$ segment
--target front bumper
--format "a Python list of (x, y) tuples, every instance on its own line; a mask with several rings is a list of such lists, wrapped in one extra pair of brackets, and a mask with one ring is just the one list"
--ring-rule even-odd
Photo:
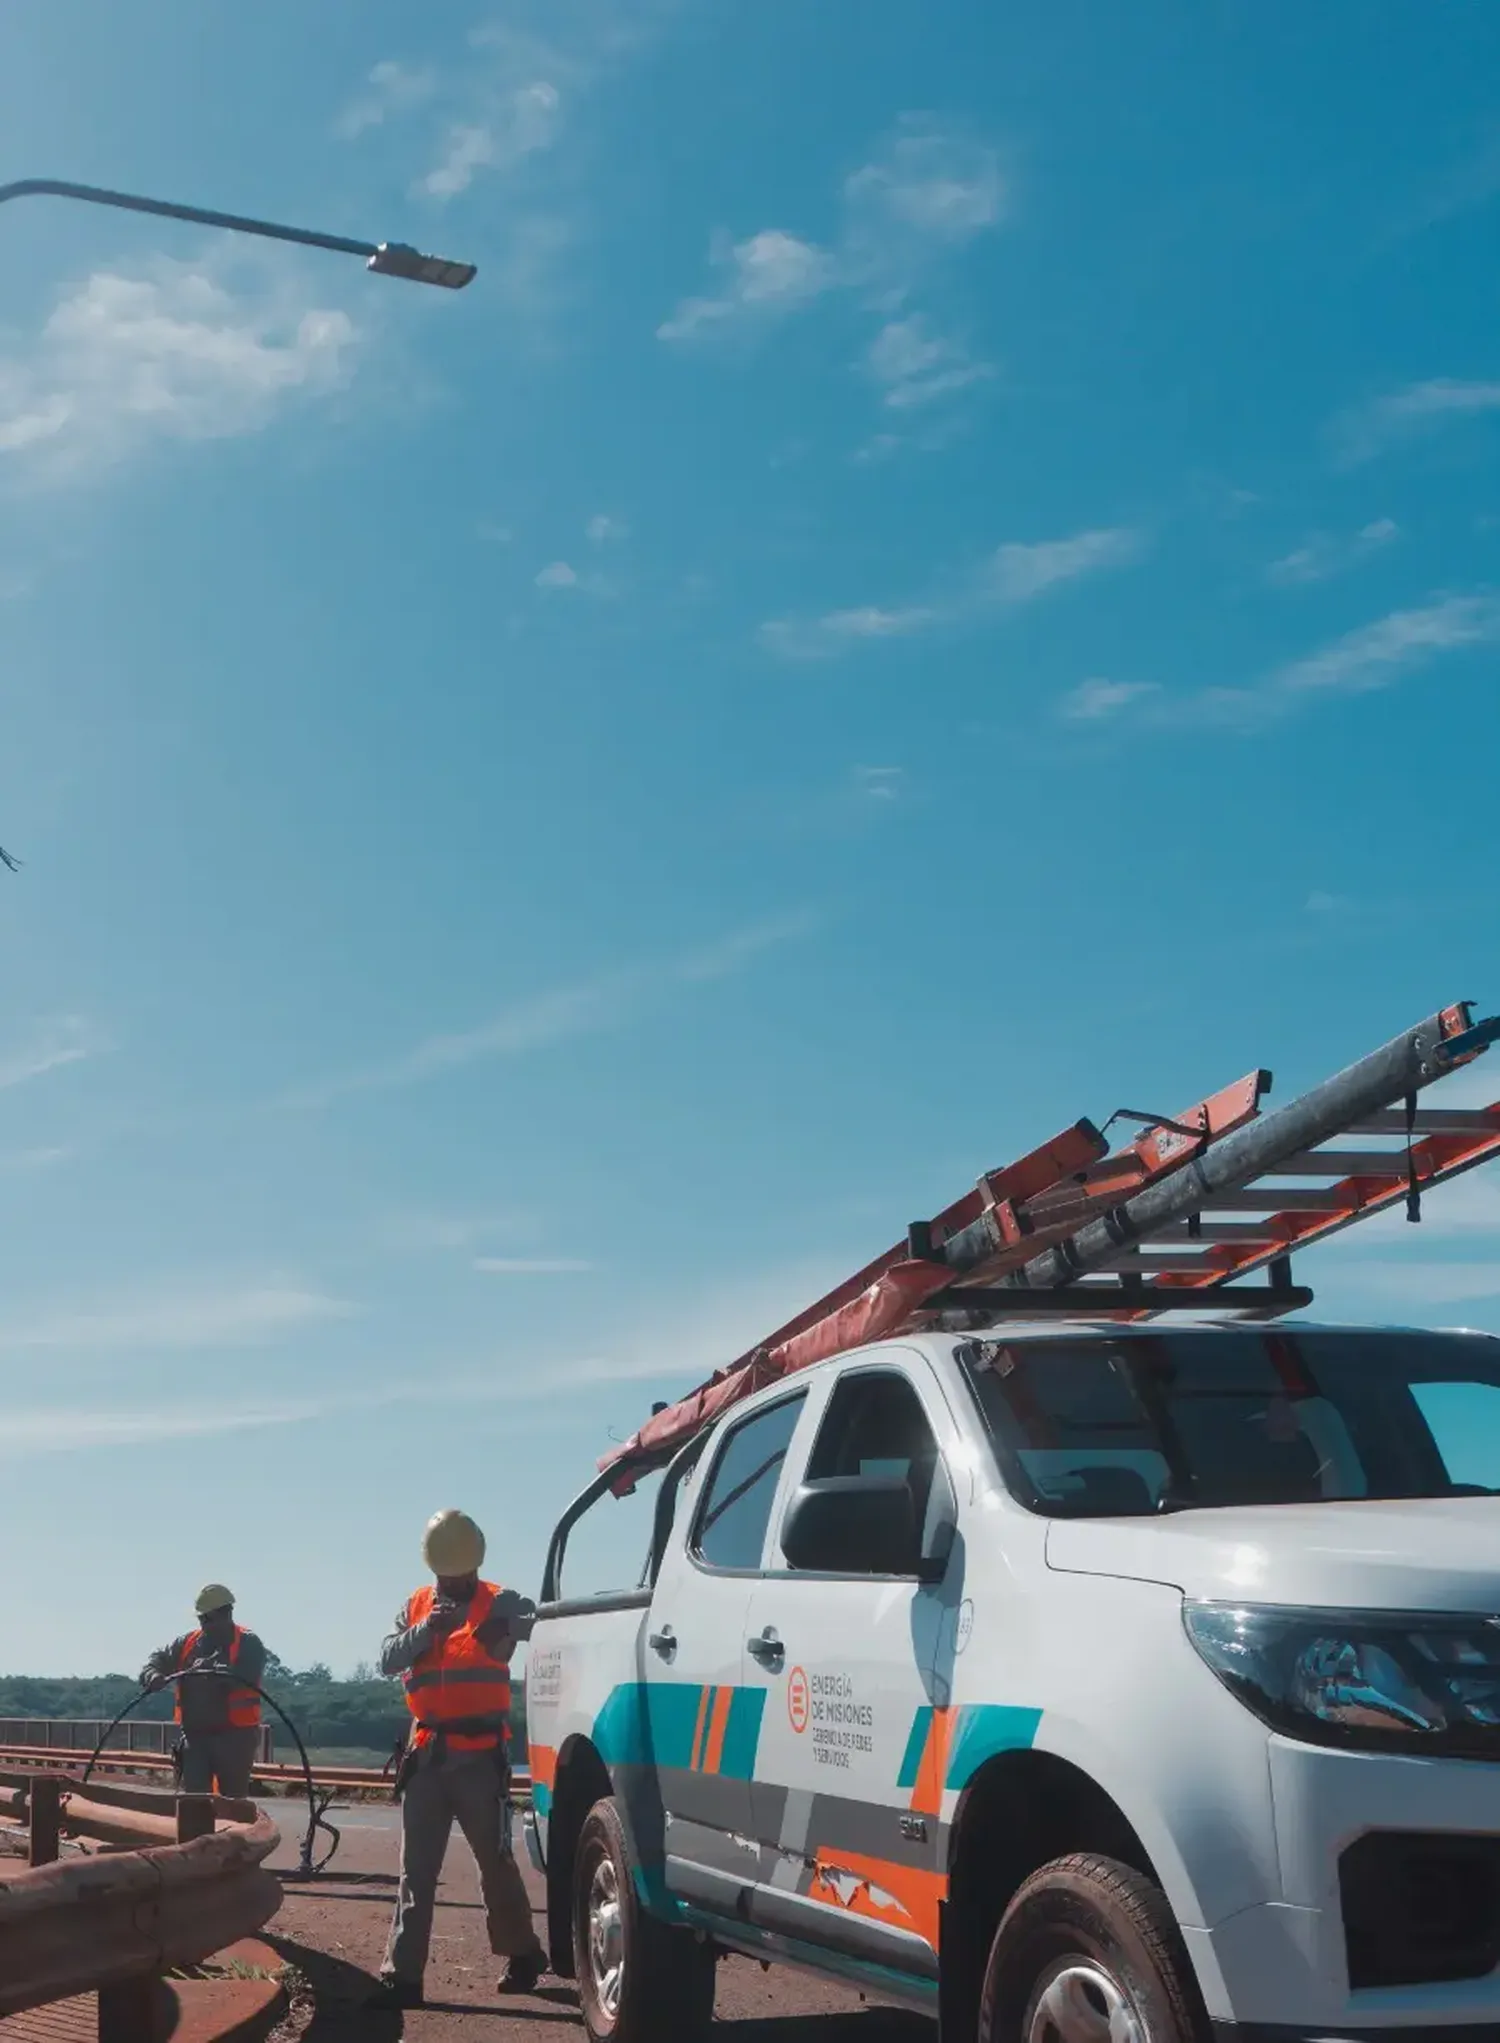
[[(1323, 2043), (1437, 2036), (1459, 2043), (1500, 2043), (1500, 1965), (1484, 1958), (1481, 1976), (1452, 1977), (1466, 1960), (1447, 1951), (1447, 1977), (1409, 1977), (1397, 1984), (1364, 1983), (1390, 1954), (1350, 1933), (1345, 1911), (1353, 1906), (1341, 1884), (1340, 1862), (1349, 1847), (1374, 1832), (1433, 1840), (1436, 1850), (1500, 1855), (1500, 1766), (1331, 1751), (1272, 1736), (1268, 1753), (1280, 1881), (1279, 1898), (1244, 1909), (1213, 1927), (1183, 1930), (1217, 2035), (1241, 2043)], [(1422, 1970), (1421, 1945), (1400, 1955), (1410, 1971)], [(1500, 1890), (1496, 1887), (1496, 1934), (1500, 1939)], [(1386, 1944), (1399, 1935), (1399, 1909)]]

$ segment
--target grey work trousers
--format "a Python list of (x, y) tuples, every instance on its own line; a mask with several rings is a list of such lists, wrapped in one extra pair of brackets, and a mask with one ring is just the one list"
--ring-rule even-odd
[(405, 1787), (402, 1803), (402, 1836), (399, 1893), (381, 1976), (420, 1984), (427, 1963), (437, 1888), (453, 1824), (456, 1820), (477, 1862), (492, 1953), (505, 1958), (529, 1955), (539, 1949), (529, 1899), (510, 1845), (510, 1808), (504, 1796), (501, 1771), (493, 1754), (425, 1754)]
[(182, 1762), (181, 1791), (188, 1794), (218, 1793), (224, 1797), (243, 1798), (249, 1795), (252, 1769), (259, 1751), (260, 1735), (256, 1729), (230, 1728), (217, 1731), (187, 1730)]

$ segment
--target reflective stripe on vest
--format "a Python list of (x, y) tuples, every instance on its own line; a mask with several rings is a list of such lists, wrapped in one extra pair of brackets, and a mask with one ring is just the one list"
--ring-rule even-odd
[[(254, 1689), (230, 1686), (227, 1699), (227, 1719), (229, 1727), (240, 1729), (257, 1729), (262, 1721), (261, 1699)], [(201, 1629), (188, 1635), (181, 1650), (180, 1665), (191, 1664), (202, 1637)], [(228, 1653), (229, 1666), (233, 1668), (238, 1661), (244, 1636), (244, 1630), (236, 1625), (233, 1630)], [(175, 1720), (180, 1724), (183, 1720), (183, 1697), (186, 1684), (179, 1680), (176, 1685)]]
[[(469, 1605), (465, 1622), (447, 1637), (436, 1640), (403, 1677), (408, 1708), (414, 1720), (410, 1743), (421, 1748), (439, 1736), (455, 1751), (493, 1751), (504, 1742), (511, 1698), (508, 1664), (492, 1655), (475, 1636), (500, 1592), (497, 1585), (481, 1581)], [(429, 1584), (412, 1595), (407, 1607), (408, 1627), (418, 1626), (431, 1612), (438, 1592)]]

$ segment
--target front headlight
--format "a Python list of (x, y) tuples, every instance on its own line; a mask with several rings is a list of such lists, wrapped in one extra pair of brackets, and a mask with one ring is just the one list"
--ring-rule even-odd
[(1500, 1758), (1500, 1620), (1478, 1616), (1233, 1605), (1187, 1601), (1183, 1611), (1188, 1637), (1211, 1669), (1264, 1723), (1296, 1739), (1328, 1745), (1489, 1760)]

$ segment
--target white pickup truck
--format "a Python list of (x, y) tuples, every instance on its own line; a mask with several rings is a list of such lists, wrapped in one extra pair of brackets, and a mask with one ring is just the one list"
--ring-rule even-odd
[(1482, 1334), (1184, 1322), (1008, 1325), (971, 1338), (928, 1332), (839, 1355), (743, 1401), (685, 1447), (660, 1478), (650, 1550), (637, 1588), (569, 1601), (567, 1539), (586, 1510), (614, 1510), (605, 1476), (583, 1493), (555, 1534), (529, 1665), (530, 1850), (546, 1877), (553, 1962), (578, 1978), (586, 2030), (599, 2043), (692, 2043), (710, 2021), (718, 1952), (796, 1963), (939, 2018), (944, 2043), (1203, 2043), (1208, 2039), (1500, 2038), (1500, 1341)]

